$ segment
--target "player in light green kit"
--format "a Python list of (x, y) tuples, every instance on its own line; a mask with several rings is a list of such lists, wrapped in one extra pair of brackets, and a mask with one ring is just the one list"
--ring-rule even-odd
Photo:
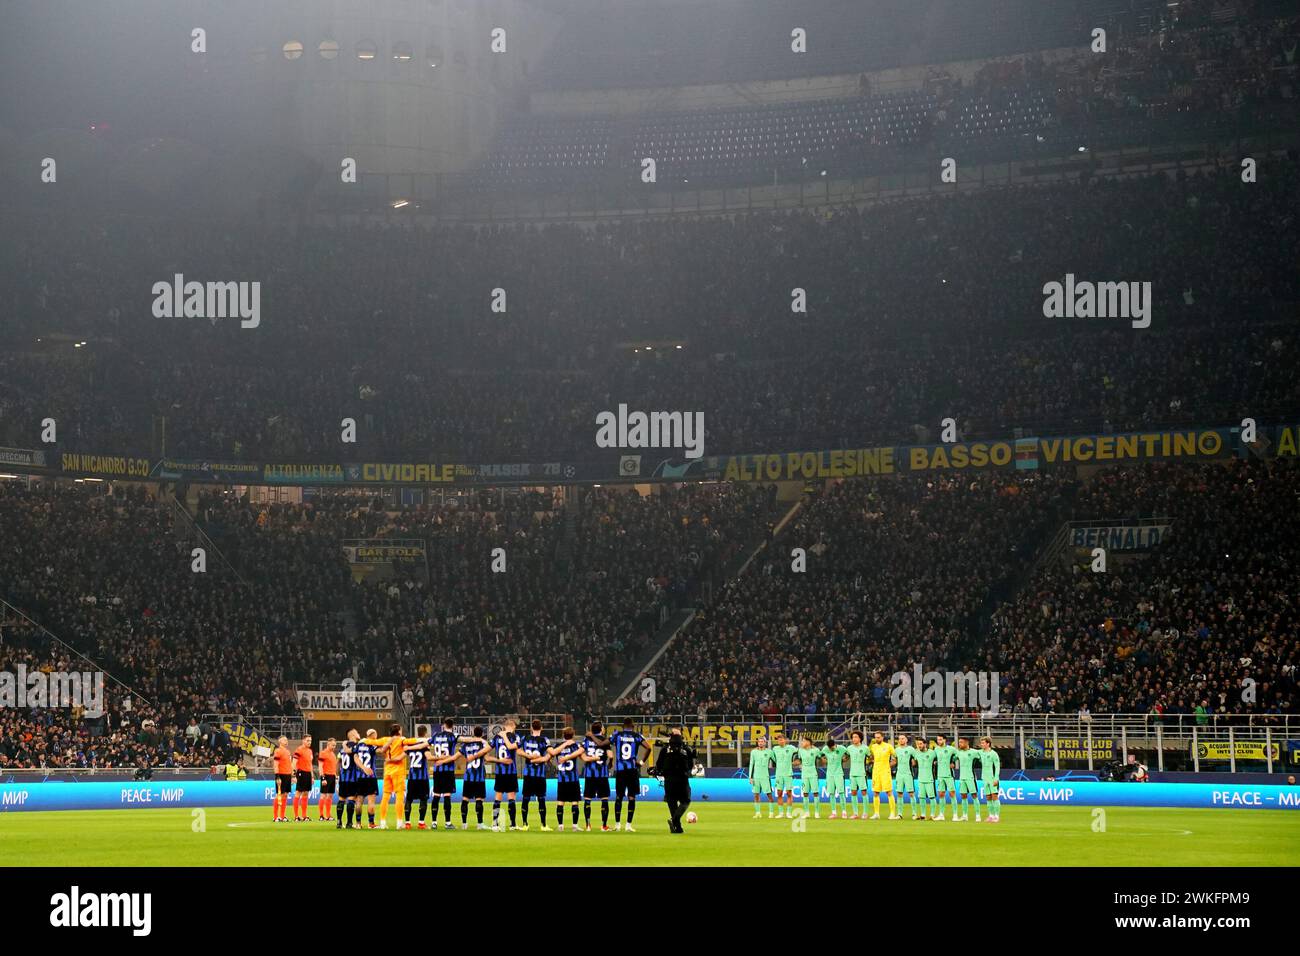
[(975, 806), (976, 822), (979, 822), (978, 786), (975, 778), (973, 766), (977, 752), (969, 748), (968, 738), (961, 737), (958, 742), (956, 757), (958, 765), (957, 797), (961, 812), (960, 818), (954, 816), (954, 820), (968, 821), (969, 816), (968, 810), (962, 799), (969, 796), (969, 802)]
[(904, 733), (899, 733), (894, 750), (894, 756), (896, 764), (896, 772), (894, 780), (894, 790), (898, 797), (897, 819), (902, 819), (903, 797), (907, 797), (906, 802), (911, 805), (911, 819), (917, 820), (916, 792), (911, 763), (917, 751), (910, 745), (908, 736)]
[(771, 776), (770, 778), (770, 768), (773, 761), (772, 752), (767, 746), (766, 737), (760, 737), (750, 755), (749, 774), (755, 807), (754, 818), (761, 818), (761, 812), (759, 808), (762, 794), (766, 794), (768, 801), (768, 819), (773, 817)]
[(921, 804), (921, 815), (919, 819), (924, 820), (928, 816), (933, 819), (937, 812), (938, 802), (935, 798), (934, 769), (937, 758), (935, 751), (928, 748), (926, 738), (917, 738), (914, 755), (917, 767), (916, 790), (918, 800)]
[(939, 733), (936, 737), (936, 745), (932, 748), (936, 761), (936, 780), (935, 784), (938, 798), (938, 814), (931, 819), (945, 821), (945, 801), (950, 802), (954, 821), (957, 816), (957, 792), (952, 770), (952, 763), (956, 756), (956, 748), (949, 744), (945, 736)]
[(775, 766), (774, 788), (776, 792), (777, 818), (793, 817), (793, 797), (794, 773), (792, 763), (799, 749), (789, 743), (784, 733), (777, 732), (775, 739), (775, 745), (771, 750)]
[(831, 809), (830, 818), (835, 820), (837, 801), (842, 811), (841, 816), (847, 818), (849, 814), (845, 790), (843, 761), (847, 753), (847, 748), (832, 739), (828, 738), (827, 744), (820, 749), (820, 755), (826, 762), (826, 789)]
[(863, 733), (854, 730), (850, 736), (850, 744), (845, 750), (849, 757), (849, 789), (852, 796), (851, 803), (853, 810), (850, 818), (857, 819), (860, 815), (865, 816), (867, 784), (866, 771), (866, 761), (870, 751), (864, 744)]
[(821, 754), (819, 748), (813, 746), (811, 738), (805, 735), (801, 740), (796, 756), (800, 765), (802, 803), (805, 816), (807, 816), (810, 801), (813, 808), (813, 816), (820, 820), (820, 785), (817, 762)]
[[(991, 738), (985, 736), (980, 741), (981, 749), (976, 753), (981, 765), (981, 788), (988, 805), (988, 822), (996, 823), (1000, 822), (1000, 799), (999, 790), (1000, 756), (992, 747)], [(979, 817), (977, 808), (977, 822)]]

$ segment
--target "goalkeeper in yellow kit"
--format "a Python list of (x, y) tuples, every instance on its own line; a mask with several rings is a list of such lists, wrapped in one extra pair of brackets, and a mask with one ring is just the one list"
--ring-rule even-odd
[(380, 751), (384, 757), (383, 791), (379, 811), (381, 829), (387, 828), (387, 813), (390, 797), (395, 798), (395, 805), (399, 808), (404, 807), (407, 776), (407, 760), (405, 754), (406, 747), (424, 743), (422, 738), (406, 738), (401, 735), (401, 726), (394, 722), (390, 728), (390, 735), (382, 738), (373, 738), (374, 731), (369, 731), (366, 742)]
[(873, 734), (873, 741), (869, 747), (872, 759), (872, 776), (873, 812), (870, 819), (875, 820), (880, 818), (880, 802), (882, 792), (888, 796), (890, 811), (889, 819), (893, 820), (898, 819), (891, 772), (891, 759), (895, 754), (893, 745), (885, 740), (883, 732), (878, 731)]

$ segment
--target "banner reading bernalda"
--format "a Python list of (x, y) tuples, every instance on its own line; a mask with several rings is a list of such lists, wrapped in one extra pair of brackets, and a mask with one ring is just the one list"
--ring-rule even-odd
[(1233, 456), (1237, 444), (1231, 428), (1047, 438), (1028, 438), (929, 445), (901, 446), (776, 454), (738, 455), (662, 461), (654, 469), (653, 478), (661, 480), (706, 479), (740, 481), (773, 481), (808, 480), (960, 470), (1004, 469), (1033, 470), (1046, 466), (1121, 462), (1160, 459), (1213, 459)]

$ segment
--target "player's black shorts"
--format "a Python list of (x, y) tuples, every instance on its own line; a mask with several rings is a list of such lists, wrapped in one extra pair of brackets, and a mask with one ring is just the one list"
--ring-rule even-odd
[(406, 799), (409, 801), (422, 799), (427, 800), (430, 794), (430, 787), (428, 779), (409, 779), (407, 784), (406, 793)]
[(278, 794), (291, 794), (293, 791), (293, 776), (290, 774), (275, 774), (276, 788), (275, 792)]
[(586, 799), (608, 799), (610, 796), (610, 783), (608, 777), (586, 777), (583, 783), (583, 797)]
[(518, 778), (517, 774), (511, 774), (499, 774), (494, 777), (494, 792), (499, 794), (504, 793), (515, 793), (519, 790), (518, 783)]
[(486, 795), (486, 780), (473, 781), (466, 780), (462, 781), (461, 794), (463, 800), (473, 799), (480, 800), (485, 799)]
[(523, 779), (523, 798), (536, 797), (545, 798), (546, 794), (546, 778), (541, 776), (525, 776)]
[(378, 779), (372, 776), (363, 776), (355, 785), (353, 796), (363, 797), (377, 795), (378, 793)]
[(340, 780), (338, 787), (338, 795), (341, 800), (346, 800), (355, 795), (356, 782), (348, 780)]
[(322, 795), (329, 794), (334, 794), (336, 790), (337, 777), (333, 775), (323, 775), (320, 780), (320, 792)]
[(557, 801), (562, 802), (577, 802), (580, 798), (580, 786), (577, 780), (571, 781), (557, 781)]
[(619, 798), (640, 796), (640, 778), (638, 770), (624, 770), (616, 772), (616, 793)]
[(310, 792), (313, 785), (313, 774), (309, 771), (296, 771), (296, 790), (299, 792)]
[(455, 791), (455, 786), (456, 776), (454, 771), (434, 771), (433, 778), (432, 792), (436, 795), (452, 795)]

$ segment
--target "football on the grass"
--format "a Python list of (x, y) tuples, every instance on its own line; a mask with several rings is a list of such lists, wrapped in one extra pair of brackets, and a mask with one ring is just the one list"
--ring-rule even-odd
[(698, 815), (692, 811), (687, 813), (685, 820), (687, 823), (692, 824), (698, 822)]

